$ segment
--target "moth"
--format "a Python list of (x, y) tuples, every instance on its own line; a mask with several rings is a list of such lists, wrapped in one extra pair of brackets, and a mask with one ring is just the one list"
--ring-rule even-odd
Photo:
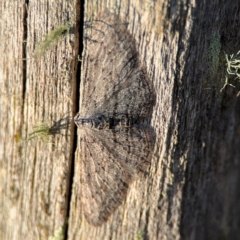
[(129, 185), (140, 175), (146, 171), (151, 161), (155, 138), (154, 132), (150, 124), (151, 114), (155, 99), (152, 85), (150, 83), (145, 70), (139, 59), (139, 55), (136, 49), (134, 38), (130, 34), (127, 29), (127, 25), (121, 21), (118, 16), (106, 10), (97, 16), (96, 20), (93, 21), (90, 29), (87, 29), (85, 41), (82, 65), (80, 101), (80, 112), (75, 116), (74, 120), (79, 129), (78, 133), (80, 140), (79, 147), (79, 151), (81, 163), (81, 198), (83, 210), (85, 217), (89, 223), (95, 226), (99, 226), (103, 224), (122, 202), (126, 196)]

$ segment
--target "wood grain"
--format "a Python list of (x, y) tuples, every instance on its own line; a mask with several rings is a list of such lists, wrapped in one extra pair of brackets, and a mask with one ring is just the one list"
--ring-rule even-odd
[[(81, 161), (78, 148), (75, 153), (74, 174), (70, 174), (74, 136), (69, 124), (76, 101), (72, 101), (74, 81), (81, 81), (73, 77), (70, 64), (73, 56), (76, 71), (76, 54), (72, 47), (74, 36), (70, 34), (39, 59), (34, 59), (35, 44), (54, 28), (65, 21), (75, 22), (77, 1), (30, 1), (26, 6), (25, 1), (18, 1), (1, 1), (0, 6), (1, 17), (0, 24), (1, 41), (0, 72), (0, 213), (1, 224), (0, 239), (47, 239), (59, 230), (67, 231), (67, 239), (217, 239), (239, 239), (239, 165), (240, 153), (239, 82), (233, 79), (229, 79), (235, 88), (228, 86), (220, 93), (224, 80), (225, 71), (224, 53), (233, 54), (239, 51), (239, 28), (240, 18), (238, 1), (171, 0), (167, 1), (114, 1), (110, 0), (85, 2), (85, 24), (89, 23), (102, 11), (106, 8), (128, 24), (126, 29), (134, 39), (140, 62), (146, 66), (146, 72), (156, 92), (156, 104), (153, 109), (153, 116), (151, 124), (156, 133), (156, 141), (150, 168), (147, 174), (135, 181), (128, 190), (126, 199), (102, 227), (91, 227), (83, 217), (81, 202), (81, 183), (72, 180), (81, 173)], [(43, 121), (54, 127), (57, 122), (62, 127), (51, 138), (52, 145), (41, 141), (28, 143), (27, 148), (18, 145), (19, 140), (25, 138), (35, 124)], [(220, 56), (209, 57), (209, 49), (217, 49), (210, 45), (215, 41), (220, 42)], [(68, 210), (69, 203), (71, 193), (71, 206)], [(213, 65), (216, 71), (210, 71)], [(69, 228), (63, 228), (67, 222)], [(211, 62), (213, 58), (218, 62)], [(25, 61), (24, 57), (30, 58)]]
[[(66, 222), (69, 190), (70, 140), (71, 101), (72, 81), (69, 65), (74, 53), (71, 44), (73, 40), (73, 35), (62, 38), (58, 44), (39, 58), (34, 57), (37, 42), (43, 41), (44, 36), (59, 25), (68, 22), (75, 21), (74, 1), (42, 1), (29, 1), (29, 5), (22, 1), (0, 2), (2, 14), (1, 19), (1, 112), (1, 153), (0, 157), (1, 167), (1, 201), (0, 214), (1, 222), (0, 239), (46, 239), (54, 234), (57, 229), (64, 227)], [(32, 131), (33, 126), (43, 122), (47, 123), (54, 131), (48, 142), (40, 141), (30, 141), (27, 145), (18, 143), (26, 138), (28, 133)]]

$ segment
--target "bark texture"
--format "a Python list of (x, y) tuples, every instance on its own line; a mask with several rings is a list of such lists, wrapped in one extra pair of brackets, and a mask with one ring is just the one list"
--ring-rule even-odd
[[(79, 179), (81, 168), (80, 149), (72, 119), (77, 110), (79, 100), (76, 87), (85, 76), (77, 74), (78, 58), (78, 48), (84, 40), (78, 32), (72, 33), (79, 28), (79, 10), (82, 3), (78, 1), (30, 1), (1, 1), (0, 6), (1, 21), (0, 26), (0, 107), (0, 239), (46, 239), (62, 231), (66, 239), (224, 239), (240, 239), (240, 193), (239, 189), (240, 175), (240, 102), (239, 97), (240, 83), (230, 76), (229, 80), (235, 87), (227, 86), (220, 92), (225, 83), (226, 65), (224, 54), (236, 54), (240, 49), (240, 2), (215, 0), (209, 1), (196, 0), (140, 1), (86, 1), (84, 5), (84, 16), (85, 26), (95, 19), (99, 12), (105, 9), (119, 16), (122, 21), (127, 23), (127, 29), (136, 42), (136, 50), (156, 93), (156, 103), (153, 109), (151, 124), (155, 132), (156, 138), (151, 165), (146, 173), (131, 184), (126, 197), (104, 225), (97, 227), (90, 226), (83, 216), (81, 204), (81, 183)], [(62, 38), (55, 46), (38, 58), (34, 55), (38, 42), (53, 29), (67, 21), (73, 30)], [(39, 122), (46, 122), (51, 128), (50, 144), (43, 141), (31, 141), (26, 145), (19, 145), (20, 140), (26, 138), (28, 132)], [(84, 52), (84, 60), (88, 61), (88, 52)], [(84, 88), (83, 80), (80, 95)]]

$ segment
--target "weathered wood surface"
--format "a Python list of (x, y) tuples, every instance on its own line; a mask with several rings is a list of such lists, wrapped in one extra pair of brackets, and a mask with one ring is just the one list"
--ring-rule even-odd
[[(63, 65), (76, 56), (70, 40), (75, 38), (70, 35), (39, 59), (32, 58), (34, 43), (60, 23), (67, 21), (74, 22), (76, 18), (76, 7), (79, 2), (69, 1), (29, 1), (27, 28), (23, 24), (26, 8), (24, 2), (19, 0), (0, 4), (1, 17), (0, 100), (1, 109), (0, 116), (0, 187), (1, 195), (0, 216), (1, 220), (0, 239), (46, 239), (68, 221), (67, 239), (155, 239), (239, 239), (240, 219), (239, 197), (240, 121), (239, 82), (233, 81), (236, 88), (226, 87), (221, 94), (220, 90), (224, 83), (224, 52), (231, 54), (240, 50), (239, 36), (240, 8), (239, 1), (147, 1), (98, 1), (98, 5), (88, 0), (85, 4), (85, 21), (93, 19), (105, 8), (119, 16), (128, 23), (128, 29), (136, 41), (140, 57), (154, 86), (157, 100), (153, 110), (152, 125), (156, 133), (156, 141), (152, 162), (147, 174), (133, 183), (130, 187), (127, 197), (106, 223), (97, 228), (89, 225), (82, 215), (79, 174), (81, 160), (76, 149), (74, 163), (72, 163), (73, 135), (68, 121), (77, 102), (71, 101), (74, 81), (74, 70), (69, 66), (64, 70)], [(55, 134), (51, 139), (55, 144), (47, 144), (43, 142), (30, 142), (26, 148), (17, 145), (19, 137), (24, 138), (36, 123), (44, 121), (52, 125), (61, 119), (66, 126), (59, 127), (61, 134)], [(209, 53), (213, 47), (218, 55), (218, 48), (211, 46), (213, 40), (221, 43), (218, 65), (209, 58)], [(23, 40), (27, 35), (27, 61), (23, 62)], [(74, 172), (71, 176), (71, 164), (74, 164)], [(70, 192), (72, 204), (68, 210)], [(73, 187), (69, 185), (73, 177)], [(24, 27), (27, 33), (24, 37)]]
[[(211, 49), (218, 47), (210, 45), (215, 40), (221, 43), (221, 53), (220, 57), (216, 48), (214, 54), (222, 61), (223, 51), (235, 53), (240, 49), (237, 40), (238, 34), (236, 29), (239, 23), (239, 6), (215, 1), (208, 2), (198, 1), (183, 1), (155, 2), (151, 1), (129, 2), (122, 1), (118, 2), (108, 1), (98, 5), (86, 4), (85, 20), (91, 19), (106, 7), (111, 11), (120, 15), (121, 19), (127, 22), (130, 33), (134, 36), (143, 64), (147, 66), (148, 74), (154, 84), (157, 96), (157, 102), (153, 111), (152, 123), (157, 135), (154, 154), (148, 175), (134, 183), (130, 188), (127, 198), (106, 224), (99, 228), (92, 227), (86, 223), (84, 217), (79, 218), (81, 211), (80, 199), (81, 187), (79, 178), (77, 174), (80, 170), (80, 159), (76, 158), (75, 171), (75, 176), (69, 228), (74, 231), (69, 231), (69, 239), (133, 239), (140, 235), (144, 239), (180, 239), (181, 235), (185, 239), (203, 239), (238, 238), (238, 230), (239, 224), (234, 225), (226, 219), (231, 218), (228, 214), (239, 200), (238, 191), (231, 190), (232, 203), (230, 203), (229, 193), (225, 194), (219, 191), (223, 185), (226, 192), (230, 189), (236, 189), (238, 185), (238, 173), (237, 166), (239, 155), (234, 147), (234, 153), (226, 161), (226, 156), (233, 150), (229, 143), (233, 141), (235, 146), (239, 141), (238, 127), (239, 123), (239, 112), (235, 110), (239, 103), (236, 90), (227, 88), (220, 94), (220, 89), (224, 84), (224, 64), (220, 61), (219, 68), (215, 67), (216, 63), (211, 60), (214, 56), (209, 57)], [(227, 129), (228, 119), (232, 119), (231, 136)], [(221, 108), (226, 103), (228, 107), (226, 112)], [(239, 221), (238, 212), (234, 216), (235, 221)], [(230, 180), (229, 174), (235, 174), (230, 178), (236, 180)], [(84, 91), (84, 79), (83, 80), (82, 91)], [(217, 40), (214, 36), (221, 36)], [(221, 154), (222, 150), (227, 155)], [(227, 112), (233, 112), (229, 116)]]
[[(74, 51), (70, 41), (73, 41), (73, 35), (69, 35), (58, 43), (54, 49), (47, 51), (43, 56), (34, 57), (37, 42), (42, 41), (43, 36), (60, 24), (75, 21), (75, 1), (29, 1), (29, 5), (22, 1), (1, 1), (1, 8), (1, 90), (1, 199), (0, 216), (1, 222), (0, 239), (45, 239), (54, 234), (55, 230), (65, 225), (68, 211), (69, 179), (69, 171), (71, 164), (70, 120), (72, 113), (72, 103), (71, 99), (72, 89), (72, 76), (69, 65), (74, 55)], [(33, 126), (43, 122), (54, 128), (54, 135), (50, 137), (49, 142), (37, 141), (31, 141), (26, 145), (17, 145), (21, 140), (26, 138), (27, 134), (32, 131)]]

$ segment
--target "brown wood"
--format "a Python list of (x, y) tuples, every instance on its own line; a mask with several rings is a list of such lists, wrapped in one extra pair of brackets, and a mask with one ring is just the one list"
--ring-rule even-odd
[[(72, 91), (72, 79), (69, 65), (74, 55), (74, 50), (71, 44), (73, 40), (73, 33), (61, 40), (54, 49), (48, 51), (41, 57), (34, 57), (37, 42), (42, 41), (43, 37), (58, 25), (68, 21), (73, 23), (75, 19), (74, 1), (52, 1), (43, 0), (39, 1), (29, 1), (28, 5), (23, 1), (1, 1), (1, 9), (3, 16), (1, 23), (1, 70), (3, 78), (1, 82), (1, 191), (1, 232), (1, 239), (46, 239), (53, 234), (56, 230), (65, 225), (68, 207), (69, 181), (69, 171), (71, 162), (70, 153), (71, 146), (70, 137), (70, 124), (72, 109), (71, 95)], [(40, 141), (31, 141), (26, 145), (18, 145), (19, 141), (26, 138), (27, 134), (32, 131), (33, 126), (43, 122), (47, 123), (54, 131), (48, 142)], [(23, 52), (26, 45), (26, 54)]]
[[(81, 203), (80, 162), (78, 148), (74, 153), (75, 131), (71, 120), (76, 110), (76, 83), (81, 79), (76, 79), (79, 39), (70, 34), (63, 38), (54, 49), (47, 51), (45, 55), (39, 58), (34, 57), (35, 42), (41, 40), (43, 36), (60, 24), (68, 21), (74, 27), (81, 6), (80, 1), (30, 1), (27, 6), (23, 0), (0, 2), (1, 21), (0, 26), (1, 39), (0, 74), (0, 200), (0, 239), (47, 239), (59, 230), (67, 231), (67, 239), (225, 239), (239, 239), (240, 219), (239, 196), (240, 122), (239, 81), (230, 79), (235, 88), (228, 86), (220, 93), (225, 80), (225, 72), (224, 51), (228, 54), (237, 53), (240, 49), (239, 37), (240, 7), (239, 1), (192, 1), (96, 1), (86, 1), (84, 21), (93, 19), (99, 12), (106, 8), (128, 23), (128, 30), (135, 40), (141, 62), (146, 66), (148, 75), (154, 86), (156, 94), (156, 99), (151, 122), (156, 134), (156, 140), (152, 162), (147, 174), (133, 183), (129, 188), (127, 197), (122, 204), (110, 217), (107, 223), (99, 227), (90, 226), (82, 215)], [(41, 141), (31, 141), (26, 145), (18, 145), (20, 139), (24, 139), (33, 126), (40, 122), (45, 122), (52, 126), (57, 126), (48, 143)], [(70, 173), (74, 163), (74, 174)], [(72, 153), (76, 157), (73, 163)]]

